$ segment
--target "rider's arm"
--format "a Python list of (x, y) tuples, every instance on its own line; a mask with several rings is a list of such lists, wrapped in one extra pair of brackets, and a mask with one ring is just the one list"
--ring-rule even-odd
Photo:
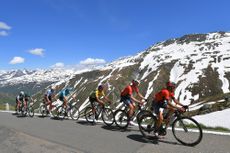
[[(169, 100), (168, 99), (168, 104), (172, 107), (179, 110), (184, 111), (184, 108), (182, 107), (178, 107), (177, 105), (171, 104), (173, 103)], [(174, 100), (175, 98), (172, 100), (177, 104), (181, 106), (184, 106), (176, 100)]]
[(142, 94), (138, 92), (137, 94), (140, 98), (145, 99), (145, 98)]
[(48, 95), (45, 96), (47, 102), (50, 102), (49, 97), (48, 99)]
[(110, 103), (111, 102), (109, 98), (106, 96), (104, 96), (104, 99), (108, 102)]
[(135, 98), (131, 95), (130, 97), (132, 101), (134, 101), (138, 103), (142, 104), (144, 103), (140, 101)]
[(179, 105), (183, 107), (184, 105), (179, 102), (174, 96), (172, 99), (177, 105)]
[(103, 105), (105, 103), (96, 96), (96, 100), (98, 103)]

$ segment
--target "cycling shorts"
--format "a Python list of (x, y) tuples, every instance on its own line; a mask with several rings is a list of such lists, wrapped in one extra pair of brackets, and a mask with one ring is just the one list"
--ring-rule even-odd
[(63, 102), (64, 102), (64, 96), (59, 96), (59, 100)]
[(134, 103), (132, 101), (130, 97), (131, 96), (121, 96), (121, 100), (119, 101), (123, 102), (126, 106), (130, 106), (129, 105)]
[(154, 101), (152, 103), (153, 112), (154, 110), (155, 114), (157, 114), (158, 115), (161, 111), (163, 114), (164, 109), (167, 108), (167, 101), (158, 102)]

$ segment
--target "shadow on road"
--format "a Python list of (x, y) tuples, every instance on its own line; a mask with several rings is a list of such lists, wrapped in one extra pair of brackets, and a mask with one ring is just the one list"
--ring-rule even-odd
[(159, 142), (164, 143), (175, 145), (182, 145), (182, 144), (172, 141), (168, 141), (164, 139), (166, 138), (161, 138), (156, 136), (148, 137), (150, 138), (145, 138), (141, 135), (133, 134), (134, 135), (129, 135), (127, 136), (128, 138), (139, 142), (146, 143), (159, 144)]
[(17, 115), (17, 118), (26, 118), (27, 116), (28, 115), (23, 115), (19, 114), (21, 115)]
[(102, 128), (106, 130), (114, 131), (123, 132), (130, 132), (131, 130), (129, 128), (125, 129), (120, 129), (119, 127), (115, 126), (109, 126), (103, 125)]
[(11, 114), (13, 115), (17, 115), (19, 114), (15, 112), (13, 113)]
[(40, 118), (45, 118), (49, 116), (46, 116), (38, 115), (37, 117)]
[(75, 123), (83, 124), (81, 125), (94, 126), (98, 124), (96, 123), (97, 124), (90, 123), (86, 121), (78, 121)]
[(133, 134), (131, 135), (126, 136), (130, 139), (134, 140), (138, 142), (145, 143), (149, 143), (158, 144), (159, 142), (159, 138), (154, 136), (149, 139), (143, 137), (142, 135)]
[(58, 117), (50, 117), (50, 119), (55, 120), (61, 121), (66, 120)]

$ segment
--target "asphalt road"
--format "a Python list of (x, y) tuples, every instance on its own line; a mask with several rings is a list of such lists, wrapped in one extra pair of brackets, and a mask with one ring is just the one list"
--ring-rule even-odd
[(93, 126), (81, 120), (80, 121), (66, 120), (58, 120), (50, 119), (49, 117), (43, 118), (36, 116), (32, 118), (28, 117), (18, 117), (9, 113), (0, 112), (0, 153), (50, 153), (103, 153), (230, 153), (230, 136), (210, 134), (204, 134), (201, 143), (194, 147), (190, 147), (184, 146), (177, 142), (169, 130), (166, 137), (162, 139), (156, 139), (148, 141), (143, 138), (138, 130), (138, 128), (134, 126), (130, 127), (127, 131), (122, 131), (113, 126), (109, 128), (102, 123)]

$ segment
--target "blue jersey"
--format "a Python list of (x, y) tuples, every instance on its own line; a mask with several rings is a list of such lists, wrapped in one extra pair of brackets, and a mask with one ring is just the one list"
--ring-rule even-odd
[(60, 91), (59, 93), (59, 97), (64, 97), (69, 95), (71, 93), (65, 89), (65, 90)]
[(53, 95), (54, 94), (54, 90), (48, 89), (45, 95), (48, 96), (48, 97)]

